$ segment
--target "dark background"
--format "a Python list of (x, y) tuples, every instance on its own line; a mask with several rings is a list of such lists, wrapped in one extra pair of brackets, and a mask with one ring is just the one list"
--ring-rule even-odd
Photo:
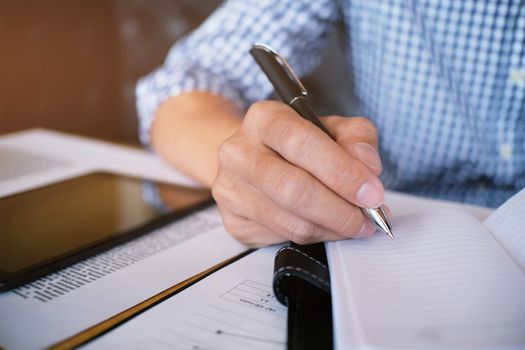
[[(214, 0), (0, 0), (0, 134), (36, 127), (41, 127), (109, 140), (134, 144), (138, 143), (134, 88), (137, 79), (161, 64), (170, 46), (179, 38), (198, 25), (222, 1)], [(344, 98), (347, 82), (336, 72), (343, 64), (337, 35), (333, 35), (328, 56), (320, 71), (306, 81), (306, 85), (317, 99), (316, 108), (321, 114), (344, 113), (347, 104)], [(337, 87), (327, 94), (328, 86)]]

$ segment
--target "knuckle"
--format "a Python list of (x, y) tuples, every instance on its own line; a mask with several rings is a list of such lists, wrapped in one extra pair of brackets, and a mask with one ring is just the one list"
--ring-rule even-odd
[(262, 100), (264, 101), (257, 101), (252, 104), (251, 104), (246, 113), (248, 115), (253, 115), (263, 113), (269, 109), (272, 105), (272, 101), (268, 101)]
[(220, 209), (226, 209), (224, 208), (234, 209), (238, 209), (238, 205), (239, 201), (235, 200), (242, 195), (240, 187), (236, 185), (235, 180), (228, 174), (224, 174), (220, 171), (212, 186), (211, 191), (212, 196), (215, 201)]
[(233, 215), (227, 214), (222, 214), (222, 221), (224, 226), (229, 233), (234, 236), (237, 234), (237, 230), (235, 230), (236, 226), (235, 219)]
[(223, 142), (219, 147), (218, 152), (218, 158), (219, 164), (223, 165), (224, 164), (228, 164), (232, 159), (236, 159), (241, 151), (232, 137)]
[(295, 220), (288, 223), (285, 228), (289, 234), (290, 240), (298, 244), (306, 244), (313, 243), (315, 239), (315, 227), (312, 223), (302, 220)]
[(248, 109), (245, 114), (244, 121), (245, 124), (250, 127), (254, 125), (259, 125), (262, 121), (262, 123), (266, 123), (274, 113), (276, 109), (276, 105), (279, 102), (273, 101), (257, 101), (251, 105)]
[(223, 185), (222, 187), (222, 182), (219, 178), (219, 176), (218, 176), (212, 186), (211, 191), (212, 196), (215, 201), (220, 205), (225, 197), (225, 193)]
[(247, 154), (252, 153), (253, 147), (245, 138), (235, 135), (225, 141), (220, 145), (218, 150), (217, 157), (219, 164), (219, 168), (232, 168), (237, 169), (245, 166), (247, 158), (248, 159)]
[(340, 125), (344, 125), (344, 123), (348, 123), (349, 118), (338, 115), (329, 115), (321, 117), (321, 119), (326, 126), (330, 129), (334, 128), (336, 129), (340, 127)]
[(234, 238), (238, 241), (244, 244), (249, 245), (253, 245), (253, 241), (257, 241), (260, 235), (252, 234), (250, 227), (250, 222), (243, 218), (231, 213), (231, 212), (221, 210), (222, 223), (227, 232)]
[(223, 218), (223, 224), (227, 232), (234, 238), (241, 243), (248, 245), (250, 245), (253, 238), (249, 233), (245, 232), (243, 228), (238, 221), (238, 219), (235, 219), (233, 216), (226, 219)]
[(281, 147), (285, 156), (296, 161), (299, 161), (310, 154), (313, 149), (317, 146), (317, 139), (315, 131), (313, 127), (307, 128), (294, 121), (285, 120), (279, 123), (281, 125), (274, 125), (280, 135)]
[(282, 174), (276, 178), (272, 191), (285, 208), (301, 210), (308, 201), (310, 197), (310, 191), (303, 176), (291, 176), (291, 174)]
[(257, 179), (262, 179), (271, 176), (275, 169), (274, 165), (275, 159), (261, 148), (252, 144), (244, 138), (237, 138), (226, 141), (221, 145), (218, 152), (219, 171), (222, 170), (230, 173), (228, 177), (224, 176), (223, 182), (233, 183), (234, 179), (246, 181), (251, 183), (258, 182)]

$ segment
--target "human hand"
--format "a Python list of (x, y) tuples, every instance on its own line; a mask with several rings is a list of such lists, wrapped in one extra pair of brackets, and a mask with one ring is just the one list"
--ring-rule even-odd
[(333, 116), (320, 119), (334, 137), (336, 142), (310, 122), (303, 119), (292, 109), (283, 103), (271, 101), (264, 101), (253, 104), (247, 112), (239, 130), (222, 144), (218, 152), (219, 170), (211, 190), (222, 216), (225, 227), (236, 239), (250, 246), (262, 246), (288, 240), (301, 244), (308, 244), (322, 241), (369, 236), (375, 231), (375, 226), (363, 216), (358, 207), (374, 208), (383, 204), (384, 188), (378, 177), (382, 169), (377, 149), (377, 132), (373, 124), (365, 118), (346, 118)]

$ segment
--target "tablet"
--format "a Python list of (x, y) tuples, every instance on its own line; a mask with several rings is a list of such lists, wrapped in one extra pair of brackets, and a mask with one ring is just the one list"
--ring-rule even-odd
[(164, 225), (212, 203), (211, 196), (209, 191), (147, 181), (141, 179), (103, 172), (98, 172), (6, 197), (0, 198), (0, 290), (3, 291), (27, 282), (146, 233), (157, 227)]

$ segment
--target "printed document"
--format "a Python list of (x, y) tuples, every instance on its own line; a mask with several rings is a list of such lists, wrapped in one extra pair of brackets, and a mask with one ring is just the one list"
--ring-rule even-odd
[(81, 348), (90, 350), (99, 349), (130, 348), (135, 349), (206, 349), (223, 350), (246, 349), (286, 349), (286, 325), (287, 309), (278, 302), (272, 291), (273, 260), (278, 247), (268, 247), (254, 252), (211, 275), (196, 284), (148, 310), (101, 337)]

